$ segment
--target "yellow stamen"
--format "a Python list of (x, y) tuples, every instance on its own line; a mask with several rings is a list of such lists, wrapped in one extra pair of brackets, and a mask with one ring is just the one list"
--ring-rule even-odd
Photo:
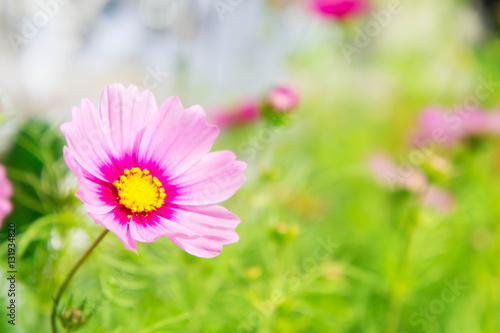
[[(112, 184), (118, 189), (118, 197), (119, 203), (133, 213), (146, 213), (146, 214), (159, 208), (164, 204), (164, 200), (166, 196), (164, 188), (160, 188), (163, 184), (156, 177), (152, 177), (147, 169), (142, 170), (138, 168), (132, 168), (131, 170), (127, 169), (124, 170), (124, 174)], [(132, 217), (129, 213), (128, 218)]]

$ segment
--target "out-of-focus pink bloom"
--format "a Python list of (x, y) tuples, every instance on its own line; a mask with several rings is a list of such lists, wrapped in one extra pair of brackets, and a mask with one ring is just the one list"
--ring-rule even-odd
[(236, 109), (238, 116), (238, 120), (242, 123), (250, 123), (260, 118), (261, 113), (260, 112), (260, 108), (258, 99), (246, 99), (239, 104)]
[(76, 195), (84, 204), (94, 221), (114, 233), (123, 243), (126, 248), (137, 253), (136, 242), (152, 242), (161, 237), (167, 237), (183, 250), (198, 257), (210, 258), (219, 255), (223, 245), (236, 242), (239, 237), (234, 230), (241, 220), (228, 210), (216, 204), (229, 199), (244, 182), (245, 178), (242, 173), (246, 166), (244, 162), (236, 160), (236, 156), (230, 151), (209, 152), (220, 130), (207, 122), (204, 110), (198, 105), (184, 109), (178, 97), (170, 97), (159, 108), (151, 91), (139, 92), (135, 85), (127, 88), (120, 84), (113, 84), (106, 88), (101, 97), (100, 113), (88, 99), (83, 99), (80, 107), (73, 107), (73, 121), (60, 126), (68, 144), (64, 149), (64, 158), (68, 166), (78, 178), (80, 185)]
[(252, 123), (259, 119), (261, 114), (260, 109), (259, 103), (257, 99), (249, 98), (239, 102), (234, 108), (220, 108), (213, 111), (211, 117), (212, 121), (219, 127), (224, 128), (248, 124)]
[(461, 135), (458, 129), (458, 125), (449, 118), (443, 110), (431, 108), (433, 109), (427, 109), (422, 112), (419, 117), (417, 133), (413, 136), (413, 143), (418, 146), (428, 144), (429, 142), (447, 146), (452, 145), (458, 141)]
[(310, 6), (313, 11), (321, 16), (325, 18), (337, 20), (343, 19), (359, 15), (367, 11), (369, 7), (367, 0), (311, 0)]
[(496, 135), (500, 134), (500, 111), (494, 111), (486, 114), (486, 130), (489, 134)]
[(500, 132), (500, 115), (487, 113), (477, 109), (469, 110), (462, 110), (458, 112), (447, 112), (440, 109), (432, 108), (423, 111), (419, 118), (419, 127), (413, 138), (413, 144), (420, 146), (428, 144), (437, 144), (445, 146), (452, 146), (462, 140), (467, 138)]
[(284, 86), (277, 86), (272, 88), (267, 97), (267, 101), (272, 110), (282, 113), (288, 113), (294, 110), (298, 105), (300, 100), (299, 95), (297, 91), (290, 87)]
[(378, 182), (392, 190), (398, 189), (402, 189), (415, 194), (421, 199), (423, 205), (441, 212), (446, 212), (450, 210), (454, 203), (452, 195), (445, 191), (429, 183), (426, 175), (421, 171), (410, 166), (404, 166), (398, 167), (394, 161), (388, 155), (381, 153), (376, 153), (370, 157), (369, 162), (370, 168)]
[(461, 134), (462, 138), (473, 136), (481, 135), (483, 134), (487, 134), (488, 130), (488, 113), (484, 112), (480, 110), (471, 110), (467, 112), (466, 111), (458, 115), (463, 119), (462, 126), (458, 127)]
[(391, 157), (383, 153), (376, 153), (371, 156), (369, 160), (369, 166), (377, 181), (383, 185), (393, 190), (396, 189), (404, 189), (410, 192), (420, 194), (424, 192), (428, 186), (428, 181), (426, 175), (419, 170), (410, 166), (406, 166), (398, 167)]
[(427, 190), (423, 196), (422, 201), (423, 205), (434, 209), (441, 212), (445, 213), (449, 211), (453, 208), (454, 204), (454, 198), (450, 193), (443, 190), (435, 186), (431, 185)]
[(12, 203), (9, 201), (13, 193), (13, 189), (11, 184), (7, 177), (5, 167), (0, 164), (0, 227), (1, 227), (6, 216), (10, 214), (12, 210)]
[(221, 128), (231, 127), (233, 124), (234, 115), (233, 114), (230, 110), (222, 108), (217, 108), (212, 111), (210, 117), (212, 122), (216, 125)]

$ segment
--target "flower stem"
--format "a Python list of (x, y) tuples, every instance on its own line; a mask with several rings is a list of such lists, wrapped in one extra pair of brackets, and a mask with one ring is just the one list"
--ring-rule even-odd
[(387, 333), (396, 333), (400, 323), (400, 318), (406, 292), (407, 292), (407, 286), (410, 269), (410, 258), (415, 235), (415, 229), (417, 228), (420, 211), (422, 206), (421, 199), (415, 207), (411, 207), (407, 212), (406, 223), (401, 226), (404, 231), (403, 247), (398, 269), (399, 282), (395, 285), (395, 289), (392, 293), (390, 300), (387, 323), (385, 331)]
[(52, 333), (57, 333), (56, 317), (57, 307), (60, 300), (65, 290), (69, 284), (72, 278), (79, 268), (89, 256), (92, 252), (106, 235), (110, 231), (104, 230), (92, 244), (78, 261), (71, 270), (68, 274), (66, 278), (54, 298), (54, 303), (51, 318)]

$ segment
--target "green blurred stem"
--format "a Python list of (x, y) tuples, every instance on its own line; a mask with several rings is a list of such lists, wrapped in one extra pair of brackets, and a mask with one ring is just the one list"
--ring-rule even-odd
[[(422, 203), (420, 203), (416, 208), (410, 208), (408, 222), (402, 226), (405, 232), (405, 236), (401, 259), (399, 266), (399, 278), (391, 297), (387, 324), (385, 332), (388, 333), (396, 333), (400, 322), (401, 311), (403, 306), (409, 272), (411, 251), (416, 227), (417, 227), (420, 210)], [(425, 195), (425, 192), (422, 196), (422, 199)]]
[(104, 230), (92, 244), (74, 266), (68, 274), (66, 278), (54, 298), (54, 303), (51, 318), (52, 333), (57, 333), (56, 317), (57, 307), (60, 300), (65, 290), (69, 284), (72, 278), (80, 267), (106, 235), (110, 231)]

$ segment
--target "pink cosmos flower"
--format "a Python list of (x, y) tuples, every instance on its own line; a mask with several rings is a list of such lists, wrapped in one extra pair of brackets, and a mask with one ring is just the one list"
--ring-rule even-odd
[(398, 166), (390, 157), (382, 153), (376, 153), (371, 156), (369, 160), (369, 166), (377, 181), (383, 185), (391, 189), (403, 189), (416, 195), (422, 200), (422, 205), (444, 213), (452, 209), (454, 202), (453, 196), (447, 192), (429, 183), (427, 176), (421, 171), (413, 167), (406, 165), (402, 165)]
[(289, 87), (285, 86), (276, 86), (270, 91), (267, 97), (267, 101), (269, 106), (275, 111), (282, 113), (286, 113), (290, 112), (296, 108), (299, 103), (299, 94), (293, 89)]
[(494, 111), (487, 114), (486, 115), (486, 120), (485, 129), (488, 134), (495, 135), (499, 135), (500, 133), (500, 111)]
[(452, 209), (455, 203), (453, 196), (449, 193), (431, 184), (426, 192), (422, 198), (423, 205), (427, 207), (432, 208), (439, 212), (446, 213)]
[(310, 6), (313, 11), (323, 17), (328, 19), (332, 19), (336, 20), (343, 19), (350, 17), (356, 16), (367, 11), (369, 7), (366, 0), (311, 0)]
[(435, 108), (431, 108), (423, 111), (420, 116), (419, 121), (419, 127), (413, 138), (413, 143), (419, 147), (428, 143), (436, 143), (445, 146), (452, 146), (465, 139), (485, 135), (494, 135), (500, 133), (500, 115), (496, 112), (489, 113), (476, 109), (466, 109), (454, 112), (448, 112), (444, 110)]
[(0, 227), (1, 227), (6, 216), (8, 216), (12, 211), (12, 205), (10, 199), (13, 193), (13, 189), (11, 184), (7, 177), (5, 167), (0, 164)]
[(413, 139), (413, 143), (418, 146), (424, 145), (429, 142), (436, 143), (447, 146), (450, 146), (456, 143), (461, 137), (459, 126), (455, 122), (454, 123), (444, 110), (431, 108), (423, 111), (419, 117), (419, 127)]
[(213, 121), (217, 126), (225, 128), (230, 127), (248, 124), (252, 123), (259, 119), (261, 114), (260, 111), (259, 100), (252, 98), (247, 98), (237, 103), (234, 109), (228, 108), (221, 108), (214, 111), (213, 112), (211, 117)]
[(184, 251), (199, 257), (210, 258), (219, 255), (223, 245), (236, 242), (239, 238), (234, 230), (240, 221), (237, 217), (223, 207), (215, 204), (230, 198), (246, 179), (242, 173), (246, 166), (244, 162), (236, 160), (234, 153), (227, 151), (209, 152), (219, 132), (218, 127), (207, 124), (204, 110), (198, 104), (184, 110), (178, 97), (169, 97), (159, 108), (151, 91), (139, 91), (135, 86), (125, 87), (120, 84), (114, 84), (107, 87), (101, 95), (100, 114), (88, 99), (83, 99), (80, 107), (73, 107), (73, 121), (60, 126), (69, 144), (64, 149), (64, 157), (68, 166), (78, 178), (80, 185), (76, 195), (84, 203), (94, 221), (116, 234), (126, 248), (137, 253), (136, 242), (152, 242), (161, 237), (167, 237)]
[(461, 114), (462, 124), (463, 125), (458, 127), (462, 137), (468, 137), (486, 134), (487, 131), (488, 121), (487, 113), (481, 110), (470, 110), (469, 112), (465, 112)]
[(420, 194), (427, 190), (428, 182), (426, 175), (421, 171), (415, 168), (408, 166), (399, 166), (387, 155), (383, 153), (374, 153), (369, 160), (369, 167), (375, 177), (379, 183), (391, 189), (404, 189), (410, 192)]

